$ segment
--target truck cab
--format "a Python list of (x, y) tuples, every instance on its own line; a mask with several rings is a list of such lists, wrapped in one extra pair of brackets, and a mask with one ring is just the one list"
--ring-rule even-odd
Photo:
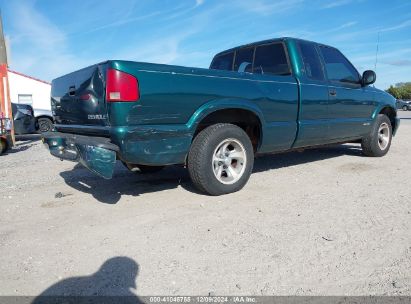
[[(298, 82), (300, 100), (293, 110), (298, 116), (295, 120), (299, 132), (294, 141), (292, 147), (299, 148), (318, 144), (318, 142), (327, 143), (350, 141), (363, 136), (368, 130), (375, 116), (382, 110), (388, 114), (395, 131), (398, 122), (393, 104), (392, 96), (383, 91), (376, 89), (370, 85), (376, 81), (376, 74), (372, 71), (365, 71), (362, 76), (349, 60), (336, 48), (322, 44), (293, 38), (281, 38), (246, 45), (222, 52), (215, 56), (210, 66), (211, 69), (228, 70), (244, 73), (283, 75), (292, 74)], [(279, 62), (271, 63), (279, 70), (275, 71), (266, 69), (265, 73), (258, 59), (259, 55), (258, 50), (272, 44), (277, 45), (277, 51), (275, 56)], [(246, 70), (242, 70), (243, 64), (247, 64)], [(293, 130), (290, 128), (290, 137), (293, 137)]]

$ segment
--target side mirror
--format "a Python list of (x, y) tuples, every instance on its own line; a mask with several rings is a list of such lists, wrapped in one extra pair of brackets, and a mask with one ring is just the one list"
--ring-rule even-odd
[(363, 72), (362, 79), (362, 86), (364, 86), (372, 84), (376, 81), (376, 75), (374, 71), (370, 70), (367, 70)]

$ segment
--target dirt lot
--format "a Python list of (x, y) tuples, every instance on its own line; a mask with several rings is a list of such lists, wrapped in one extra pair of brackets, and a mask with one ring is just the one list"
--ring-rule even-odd
[(246, 187), (240, 192), (220, 197), (210, 197), (196, 193), (184, 168), (171, 167), (157, 174), (143, 176), (131, 173), (118, 164), (113, 180), (102, 180), (78, 165), (53, 158), (36, 138), (29, 137), (22, 141), (7, 155), (0, 157), (0, 295), (37, 295), (56, 283), (47, 293), (126, 294), (135, 281), (138, 289), (130, 289), (138, 295), (206, 295), (210, 293), (217, 295), (411, 295), (411, 112), (399, 112), (404, 117), (398, 134), (394, 139), (390, 153), (384, 158), (363, 158), (358, 145), (348, 145), (263, 157), (256, 161), (254, 173)]

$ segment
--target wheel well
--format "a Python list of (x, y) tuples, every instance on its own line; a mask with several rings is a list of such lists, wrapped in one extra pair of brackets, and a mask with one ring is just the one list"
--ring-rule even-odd
[(201, 120), (197, 127), (193, 137), (193, 140), (197, 134), (207, 127), (214, 124), (219, 123), (230, 123), (238, 126), (246, 132), (250, 139), (255, 151), (257, 149), (261, 141), (261, 137), (262, 133), (261, 128), (261, 122), (259, 118), (256, 114), (251, 111), (242, 109), (225, 109), (216, 111), (211, 113)]
[(379, 114), (383, 114), (389, 117), (393, 130), (394, 129), (396, 128), (396, 119), (395, 121), (396, 116), (396, 112), (393, 108), (389, 107), (384, 107), (380, 112)]

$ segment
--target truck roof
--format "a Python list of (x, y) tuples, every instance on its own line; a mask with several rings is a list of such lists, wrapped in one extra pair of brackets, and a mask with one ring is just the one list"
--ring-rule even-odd
[(234, 47), (220, 52), (215, 55), (216, 56), (232, 51), (234, 51), (241, 48), (256, 46), (257, 45), (268, 44), (272, 42), (280, 41), (293, 40), (302, 41), (315, 44), (321, 45), (334, 48), (334, 47), (320, 43), (308, 40), (300, 39), (301, 38), (285, 37), (278, 37), (280, 38), (275, 38), (259, 41), (246, 44)]

